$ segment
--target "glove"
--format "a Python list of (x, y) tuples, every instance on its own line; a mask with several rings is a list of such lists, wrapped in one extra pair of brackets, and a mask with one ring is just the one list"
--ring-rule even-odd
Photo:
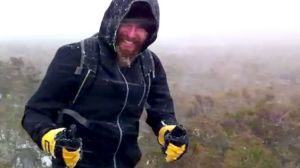
[(71, 125), (70, 129), (62, 128), (53, 129), (47, 132), (47, 133), (43, 135), (41, 144), (44, 151), (52, 155), (52, 157), (57, 158), (62, 158), (65, 164), (68, 168), (74, 168), (79, 160), (80, 160), (81, 156), (82, 141), (81, 138), (76, 138), (75, 135), (76, 131), (76, 127), (75, 125)]
[(186, 153), (188, 145), (188, 138), (186, 132), (186, 130), (180, 125), (181, 126), (171, 125), (164, 125), (159, 131), (158, 140), (159, 142), (162, 146), (162, 150), (165, 155), (166, 153), (166, 161), (169, 162), (177, 160), (183, 156)]

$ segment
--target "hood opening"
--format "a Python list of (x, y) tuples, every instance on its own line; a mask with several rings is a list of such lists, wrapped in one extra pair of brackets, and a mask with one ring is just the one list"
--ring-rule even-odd
[(141, 23), (145, 28), (149, 35), (142, 50), (143, 51), (151, 44), (156, 40), (159, 27), (159, 8), (157, 0), (113, 0), (108, 8), (105, 13), (103, 17), (99, 31), (98, 36), (99, 41), (103, 40), (102, 41), (108, 45), (110, 49), (115, 50), (116, 34), (121, 22), (123, 22), (127, 19), (137, 19), (137, 22)]
[(147, 2), (139, 1), (138, 2), (134, 2), (130, 7), (129, 11), (128, 12), (125, 16), (123, 20), (120, 22), (134, 22), (141, 25), (148, 33), (149, 34), (147, 39), (141, 51), (144, 51), (148, 46), (151, 42), (152, 37), (153, 39), (153, 35), (157, 30), (157, 22), (153, 14), (153, 12), (151, 6)]
[(153, 14), (151, 7), (148, 3), (144, 2), (134, 2), (131, 6), (128, 13), (127, 14), (122, 21), (123, 22), (134, 22), (141, 25), (142, 27), (146, 29), (146, 30), (149, 34), (149, 36), (150, 38), (155, 31), (156, 29), (156, 21)]

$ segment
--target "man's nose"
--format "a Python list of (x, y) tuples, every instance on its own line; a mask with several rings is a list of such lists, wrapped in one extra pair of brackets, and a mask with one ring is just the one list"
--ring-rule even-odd
[(136, 26), (130, 26), (128, 32), (128, 37), (130, 37), (131, 38), (136, 37), (138, 27)]

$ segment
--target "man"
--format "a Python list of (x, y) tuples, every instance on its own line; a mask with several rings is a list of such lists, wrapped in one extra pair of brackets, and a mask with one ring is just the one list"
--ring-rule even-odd
[[(22, 123), (24, 128), (41, 149), (53, 156), (53, 167), (63, 167), (132, 168), (137, 164), (141, 156), (137, 141), (140, 116), (145, 106), (147, 111), (147, 122), (158, 137), (158, 141), (166, 155), (166, 161), (173, 161), (178, 159), (186, 152), (188, 143), (186, 132), (176, 121), (173, 104), (169, 91), (165, 72), (157, 56), (146, 48), (156, 40), (159, 23), (159, 9), (157, 0), (113, 0), (105, 13), (98, 35), (85, 41), (93, 41), (86, 47), (79, 43), (75, 43), (63, 46), (58, 50), (38, 90), (27, 103)], [(97, 69), (94, 73), (86, 66), (77, 66), (82, 62), (92, 62), (97, 59)], [(81, 54), (96, 56), (86, 61), (82, 61)], [(92, 84), (87, 85), (87, 81), (93, 79)]]

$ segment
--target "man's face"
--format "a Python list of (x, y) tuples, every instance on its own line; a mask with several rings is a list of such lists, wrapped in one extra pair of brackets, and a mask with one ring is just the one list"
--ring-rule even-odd
[(148, 32), (142, 27), (138, 24), (133, 22), (124, 22), (126, 23), (121, 23), (117, 32), (117, 39), (116, 44), (118, 56), (124, 57), (128, 59), (132, 59), (131, 58), (136, 56), (141, 50), (148, 36)]

